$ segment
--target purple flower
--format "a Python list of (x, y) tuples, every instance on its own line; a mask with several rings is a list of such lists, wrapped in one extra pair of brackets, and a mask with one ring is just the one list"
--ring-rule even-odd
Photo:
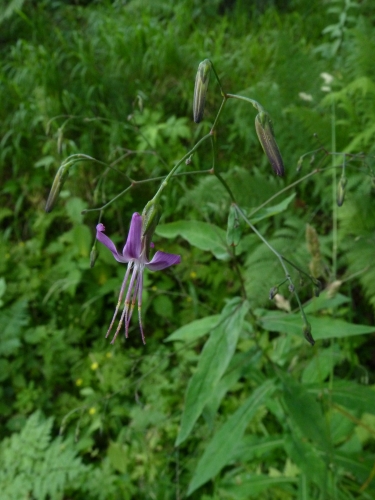
[(121, 304), (126, 286), (127, 290), (124, 303), (124, 306), (117, 329), (111, 343), (113, 344), (123, 323), (125, 324), (125, 336), (127, 339), (129, 326), (135, 304), (138, 301), (139, 324), (143, 343), (146, 344), (143, 330), (141, 312), (144, 268), (146, 267), (152, 271), (156, 271), (164, 269), (172, 265), (180, 263), (181, 259), (179, 255), (171, 254), (160, 251), (157, 251), (151, 260), (148, 259), (148, 251), (147, 244), (148, 238), (142, 236), (142, 227), (143, 223), (142, 216), (134, 212), (131, 222), (128, 237), (121, 255), (117, 250), (115, 245), (110, 238), (104, 234), (105, 228), (101, 223), (96, 226), (97, 231), (96, 238), (111, 251), (115, 259), (119, 262), (128, 264), (127, 270), (122, 284), (118, 301), (113, 318), (109, 327), (106, 337), (107, 338), (111, 330)]

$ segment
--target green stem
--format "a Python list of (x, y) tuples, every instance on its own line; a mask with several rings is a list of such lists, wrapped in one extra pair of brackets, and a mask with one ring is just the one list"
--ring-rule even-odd
[(309, 324), (297, 291), (292, 280), (286, 265), (285, 264), (283, 256), (271, 245), (255, 227), (246, 216), (239, 206), (236, 205), (238, 212), (244, 220), (252, 230), (261, 240), (278, 259), (284, 271), (286, 278), (290, 284), (296, 298), (301, 314), (305, 327)]
[[(332, 230), (332, 240), (333, 238), (332, 247), (332, 281), (336, 280), (337, 270), (337, 261), (338, 239), (337, 214), (338, 209), (337, 204), (337, 174), (335, 166), (335, 158), (332, 154), (332, 206), (333, 211)], [(336, 139), (335, 116), (335, 102), (333, 99), (332, 104), (331, 127), (332, 140), (331, 147), (332, 153), (336, 153)]]
[(210, 61), (212, 70), (213, 70), (215, 76), (220, 88), (221, 95), (225, 98), (225, 94), (222, 87), (221, 82), (216, 71), (214, 66), (211, 60)]
[(257, 101), (250, 98), (233, 94), (226, 94), (226, 98), (233, 98), (247, 102), (253, 105), (254, 108), (256, 108), (258, 112), (263, 112), (265, 111), (261, 104), (257, 102)]
[(170, 179), (174, 174), (181, 164), (193, 154), (203, 142), (211, 137), (211, 133), (209, 133), (199, 140), (191, 150), (183, 156), (183, 158), (178, 161), (175, 166), (174, 166), (161, 184), (158, 190), (151, 201), (156, 202), (157, 202), (160, 197), (162, 192), (166, 186), (167, 186)]
[(217, 115), (213, 124), (211, 128), (210, 134), (213, 135), (215, 129), (219, 118), (226, 102), (227, 101), (227, 97), (225, 95), (221, 104)]
[[(158, 176), (160, 177), (151, 178), (137, 181), (130, 179), (131, 185), (129, 186), (103, 206), (91, 209), (85, 209), (80, 213), (85, 214), (89, 212), (101, 211), (109, 206), (120, 197), (136, 185), (146, 183), (162, 180), (166, 178), (166, 176)], [(212, 173), (211, 169), (203, 170), (190, 172), (186, 172), (178, 173), (174, 174), (174, 177), (188, 175), (205, 174)]]

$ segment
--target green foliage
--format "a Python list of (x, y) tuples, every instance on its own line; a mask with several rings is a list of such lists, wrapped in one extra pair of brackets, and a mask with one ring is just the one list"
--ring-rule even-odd
[[(0, 222), (0, 381), (0, 483), (3, 498), (142, 499), (198, 498), (203, 500), (246, 499), (374, 499), (375, 419), (373, 342), (375, 301), (374, 208), (374, 8), (371, 2), (327, 1), (318, 9), (306, 0), (261, 2), (175, 1), (11, 1), (1, 14), (0, 85)], [(147, 346), (142, 345), (136, 322), (131, 323), (128, 341), (119, 337), (113, 346), (104, 337), (115, 308), (125, 271), (100, 244), (94, 268), (89, 265), (99, 216), (120, 249), (126, 240), (131, 213), (142, 211), (172, 167), (210, 130), (221, 102), (220, 89), (212, 73), (202, 123), (194, 125), (192, 113), (194, 78), (199, 62), (209, 57), (225, 90), (258, 100), (272, 117), (276, 140), (285, 164), (285, 178), (275, 177), (257, 138), (254, 122), (257, 111), (248, 103), (229, 98), (211, 137), (185, 159), (161, 196), (162, 218), (154, 236), (156, 249), (181, 254), (181, 264), (162, 272), (144, 274), (143, 317)], [(96, 160), (73, 162), (50, 214), (43, 210), (55, 174), (68, 156), (87, 154)], [(239, 208), (283, 260), (295, 288), (285, 281), (285, 272), (278, 259), (241, 216)], [(337, 184), (343, 173), (347, 179), (343, 206), (336, 207)], [(317, 344), (312, 348), (304, 341), (302, 330), (307, 319)], [(323, 290), (317, 298), (318, 285), (309, 280), (310, 273), (321, 280)], [(102, 211), (89, 211), (105, 205), (122, 191), (122, 195)], [(303, 305), (306, 318), (301, 318), (296, 291)], [(321, 72), (334, 77), (328, 85), (322, 80)], [(300, 173), (295, 172), (300, 156), (304, 155)]]
[(0, 458), (1, 469), (0, 476), (0, 483), (3, 499), (26, 498), (31, 496), (37, 500), (45, 500), (46, 498), (57, 499), (63, 498), (65, 491), (74, 491), (77, 484), (84, 485), (85, 480), (89, 477), (90, 467), (82, 463), (81, 459), (77, 457), (77, 450), (71, 440), (62, 440), (61, 436), (51, 441), (52, 419), (42, 420), (40, 413), (36, 412), (29, 417), (21, 432), (13, 435), (3, 441), (1, 445)]

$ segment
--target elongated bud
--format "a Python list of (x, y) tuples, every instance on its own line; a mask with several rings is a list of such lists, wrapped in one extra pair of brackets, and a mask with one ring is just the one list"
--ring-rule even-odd
[(345, 189), (347, 182), (347, 180), (345, 176), (342, 176), (340, 179), (338, 186), (337, 193), (337, 204), (340, 208), (342, 206), (344, 201), (345, 195)]
[(270, 162), (275, 173), (281, 177), (284, 173), (284, 166), (280, 151), (275, 140), (274, 133), (271, 120), (269, 115), (266, 111), (262, 111), (255, 117), (255, 126), (258, 137), (264, 151)]
[(303, 329), (303, 333), (306, 340), (313, 346), (315, 343), (315, 341), (312, 336), (311, 331), (311, 326), (308, 322), (304, 324)]
[(56, 203), (57, 199), (62, 188), (68, 175), (71, 162), (66, 164), (62, 164), (59, 168), (55, 176), (48, 198), (46, 203), (45, 210), (47, 213), (51, 212)]
[(227, 240), (227, 244), (230, 246), (236, 246), (239, 244), (242, 234), (242, 230), (240, 218), (239, 218), (236, 207), (232, 204), (230, 207), (228, 218), (227, 235), (226, 234)]
[(207, 58), (199, 64), (196, 76), (194, 92), (193, 109), (193, 114), (194, 122), (198, 123), (202, 120), (204, 112), (205, 102), (208, 86), (211, 67), (211, 63)]
[(146, 257), (148, 258), (151, 245), (151, 241), (155, 230), (159, 222), (161, 214), (161, 208), (157, 201), (151, 199), (146, 205), (142, 213), (142, 244), (145, 249), (146, 253)]

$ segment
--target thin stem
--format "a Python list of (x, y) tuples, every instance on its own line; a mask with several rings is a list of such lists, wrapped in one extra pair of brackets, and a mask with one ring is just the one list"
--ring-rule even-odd
[[(337, 262), (338, 240), (338, 234), (337, 221), (338, 217), (337, 194), (337, 177), (336, 168), (332, 168), (332, 208), (333, 212), (332, 229), (332, 240), (333, 238), (332, 247), (332, 281), (336, 280), (337, 270)], [(331, 128), (332, 139), (331, 140), (331, 149), (332, 153), (336, 153), (336, 138), (335, 115), (335, 102), (333, 98), (332, 103)], [(335, 158), (332, 154), (332, 167), (335, 167)]]
[[(166, 176), (161, 176), (142, 180), (134, 180), (130, 179), (131, 184), (125, 189), (113, 198), (107, 203), (100, 207), (89, 209), (85, 209), (80, 213), (85, 214), (89, 212), (102, 211), (112, 204), (115, 201), (136, 185), (139, 184), (147, 183), (162, 180), (166, 178)], [(212, 173), (211, 169), (206, 170), (196, 171), (191, 172), (187, 172), (177, 173), (172, 176), (174, 177), (188, 175), (203, 174)]]
[(309, 324), (297, 291), (292, 280), (286, 265), (285, 264), (283, 256), (268, 242), (249, 220), (241, 209), (237, 204), (236, 207), (238, 211), (244, 220), (252, 230), (261, 240), (278, 259), (285, 273), (286, 278), (289, 282), (294, 293), (298, 304), (305, 327), (307, 327)]
[(232, 94), (226, 94), (226, 98), (233, 98), (247, 102), (253, 105), (254, 108), (256, 108), (258, 112), (264, 112), (264, 109), (261, 104), (257, 102), (257, 101), (250, 98), (238, 95)]
[(179, 166), (195, 152), (203, 142), (211, 137), (211, 133), (207, 134), (196, 143), (195, 146), (178, 161), (169, 173), (164, 179), (158, 190), (151, 201), (157, 201), (160, 197), (163, 190), (168, 184), (169, 180), (175, 173)]
[(225, 94), (222, 87), (221, 82), (216, 71), (214, 66), (211, 60), (210, 59), (211, 66), (217, 81), (219, 85), (220, 91), (222, 96), (225, 97)]
[(218, 172), (214, 171), (213, 173), (221, 183), (224, 187), (229, 195), (233, 203), (237, 206), (235, 198), (232, 191), (226, 182)]
[(311, 172), (307, 174), (303, 177), (282, 189), (272, 196), (262, 204), (260, 205), (252, 211), (249, 215), (249, 217), (251, 217), (256, 213), (263, 208), (280, 195), (289, 190), (300, 183), (312, 176), (322, 171), (324, 169), (316, 169)]
[(224, 97), (219, 109), (218, 113), (211, 128), (210, 134), (213, 135), (215, 129), (218, 121), (223, 109), (225, 104), (227, 100), (227, 96), (224, 95)]

